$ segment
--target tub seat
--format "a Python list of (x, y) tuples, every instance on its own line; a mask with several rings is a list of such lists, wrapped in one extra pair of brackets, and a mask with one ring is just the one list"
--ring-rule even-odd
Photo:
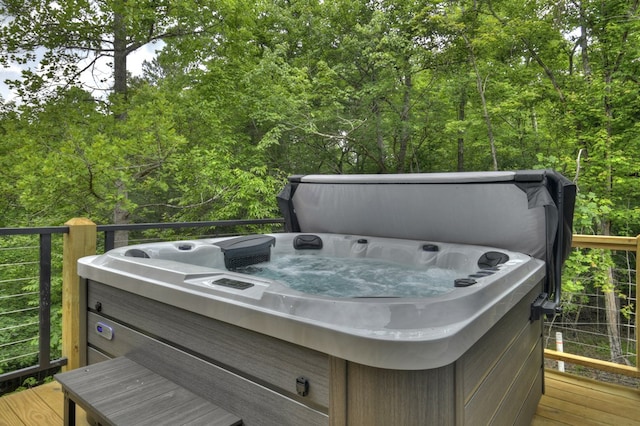
[(101, 425), (170, 425), (181, 424), (227, 426), (242, 425), (241, 419), (173, 382), (155, 373), (143, 366), (125, 357), (119, 357), (114, 359), (56, 375), (55, 379), (62, 384), (65, 399), (64, 414), (64, 425), (75, 425), (75, 404), (79, 405)]

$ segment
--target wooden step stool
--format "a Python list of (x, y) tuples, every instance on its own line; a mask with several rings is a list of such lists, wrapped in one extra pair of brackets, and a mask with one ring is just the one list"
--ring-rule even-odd
[(65, 399), (64, 412), (64, 425), (75, 425), (75, 404), (80, 406), (101, 425), (192, 425), (233, 426), (242, 424), (242, 420), (236, 416), (139, 364), (125, 357), (121, 357), (56, 375), (55, 379), (62, 384)]

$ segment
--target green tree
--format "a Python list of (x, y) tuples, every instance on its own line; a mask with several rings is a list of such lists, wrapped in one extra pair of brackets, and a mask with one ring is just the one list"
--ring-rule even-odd
[[(113, 92), (125, 97), (127, 90), (127, 57), (146, 44), (177, 37), (196, 37), (206, 33), (215, 33), (220, 23), (221, 15), (218, 10), (224, 3), (189, 1), (174, 2), (166, 1), (146, 1), (112, 0), (97, 2), (87, 0), (58, 2), (35, 0), (21, 1), (5, 0), (0, 3), (0, 14), (8, 18), (0, 29), (0, 63), (16, 62), (25, 65), (35, 61), (39, 64), (36, 68), (23, 71), (22, 79), (10, 82), (24, 99), (34, 99), (46, 92), (80, 84), (81, 73), (89, 71), (93, 72), (102, 58), (107, 58), (113, 69)], [(105, 83), (104, 77), (94, 74), (99, 83)]]
[[(638, 21), (638, 3), (623, 1), (608, 3), (581, 1), (575, 5), (573, 18), (581, 30), (577, 43), (581, 49), (580, 74), (582, 78), (580, 96), (586, 98), (591, 108), (584, 108), (586, 115), (578, 117), (579, 138), (588, 155), (588, 162), (579, 181), (582, 185), (599, 194), (603, 201), (612, 204), (611, 214), (600, 217), (598, 233), (610, 235), (618, 230), (626, 231), (629, 227), (630, 219), (638, 216), (638, 208), (628, 208), (638, 205), (637, 163), (631, 153), (637, 153), (640, 141), (634, 129), (637, 121), (637, 86), (635, 79), (638, 69), (635, 59), (638, 53), (637, 39), (640, 28)], [(624, 360), (620, 344), (618, 321), (619, 304), (613, 277), (613, 268), (609, 267), (607, 284), (602, 288), (605, 295), (612, 359), (616, 361)]]

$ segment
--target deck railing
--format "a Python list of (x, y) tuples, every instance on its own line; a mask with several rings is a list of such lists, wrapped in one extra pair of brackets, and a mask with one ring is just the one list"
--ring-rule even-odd
[[(245, 220), (201, 222), (118, 225), (96, 225), (85, 219), (73, 219), (61, 227), (35, 228), (0, 228), (0, 251), (3, 246), (2, 239), (18, 235), (38, 236), (39, 267), (38, 276), (38, 332), (36, 337), (38, 341), (38, 364), (0, 373), (0, 395), (5, 382), (62, 366), (71, 369), (79, 367), (78, 339), (80, 335), (77, 284), (76, 262), (80, 257), (108, 250), (119, 245), (116, 234), (123, 231), (129, 232), (129, 243), (140, 241), (141, 233), (146, 237), (160, 239), (194, 237), (196, 230), (199, 237), (252, 232), (265, 232), (266, 227), (277, 227), (271, 231), (280, 230), (283, 219)], [(51, 359), (51, 316), (52, 248), (51, 235), (63, 234), (62, 266), (62, 354)], [(560, 361), (635, 378), (640, 378), (637, 359), (638, 349), (638, 317), (634, 293), (633, 308), (635, 347), (635, 365), (627, 365), (567, 352), (545, 349), (545, 359)], [(640, 261), (637, 255), (640, 251), (640, 237), (618, 237), (573, 235), (573, 247), (623, 251), (635, 253), (634, 291), (637, 287), (638, 276), (635, 272), (640, 270)], [(17, 296), (4, 293), (0, 287), (0, 317), (10, 314), (3, 308), (3, 302)], [(172, 237), (158, 236), (156, 231), (177, 232)], [(3, 361), (3, 345), (0, 343), (0, 366)], [(0, 286), (3, 282), (2, 269), (0, 269)], [(98, 234), (103, 234), (103, 240), (98, 241)], [(55, 272), (60, 273), (58, 265)]]
[[(9, 263), (5, 263), (0, 256), (0, 318), (6, 318), (12, 315), (25, 313), (37, 309), (38, 317), (37, 349), (33, 352), (7, 355), (2, 354), (10, 353), (1, 349), (15, 345), (15, 341), (2, 341), (0, 345), (0, 364), (37, 354), (37, 364), (20, 368), (0, 374), (0, 392), (4, 382), (21, 377), (33, 375), (40, 372), (51, 370), (66, 364), (66, 359), (61, 357), (51, 358), (51, 308), (52, 248), (52, 235), (68, 233), (69, 227), (42, 227), (40, 228), (0, 228), (0, 238), (11, 236), (26, 235), (38, 237), (38, 269), (37, 274), (38, 290), (29, 292), (9, 290), (15, 282), (21, 283), (24, 277), (11, 277), (7, 274), (2, 272), (12, 265)], [(18, 309), (6, 309), (3, 302), (36, 295), (37, 292), (38, 308), (26, 304)], [(19, 323), (14, 324), (2, 321), (0, 325), (0, 333), (7, 335), (32, 324)], [(4, 245), (0, 243), (0, 248), (5, 249)], [(30, 262), (21, 262), (23, 265)]]
[[(282, 230), (283, 218), (269, 219), (205, 221), (198, 222), (97, 225), (86, 219), (72, 219), (63, 226), (57, 227), (22, 228), (0, 228), (0, 319), (5, 318), (0, 324), (0, 395), (21, 384), (22, 378), (49, 374), (62, 366), (72, 369), (78, 367), (78, 304), (76, 264), (78, 258), (106, 251), (126, 242), (117, 240), (125, 232), (127, 243), (186, 238), (198, 238)], [(51, 289), (58, 303), (55, 314), (62, 310), (61, 347), (52, 351), (52, 346), (60, 347), (60, 332), (52, 330)], [(62, 241), (57, 240), (52, 243), (52, 236), (63, 236)], [(23, 337), (25, 330), (33, 331), (29, 337)], [(23, 237), (29, 240), (15, 243), (15, 239)], [(21, 360), (32, 364), (24, 366)], [(57, 335), (52, 340), (52, 332)], [(19, 338), (10, 337), (20, 334)]]
[[(595, 235), (573, 235), (572, 246), (576, 249), (587, 249), (602, 250), (610, 252), (621, 252), (628, 264), (623, 275), (627, 276), (625, 284), (629, 289), (628, 293), (616, 298), (624, 300), (627, 308), (626, 313), (628, 333), (627, 342), (633, 348), (628, 352), (630, 357), (623, 357), (627, 363), (622, 363), (604, 359), (599, 359), (581, 354), (562, 352), (552, 349), (545, 349), (545, 359), (559, 361), (603, 372), (640, 379), (640, 370), (638, 360), (638, 354), (640, 350), (639, 333), (639, 319), (637, 305), (637, 291), (640, 278), (640, 236), (634, 237), (605, 236)], [(604, 283), (597, 291), (601, 296), (613, 290), (613, 286), (609, 285), (609, 289), (602, 289), (607, 285), (616, 283)], [(596, 344), (603, 345), (602, 341), (610, 341), (612, 331), (608, 330), (606, 335)], [(607, 322), (609, 313), (605, 308), (601, 308), (603, 321)], [(615, 269), (616, 265), (591, 265), (594, 269), (599, 267), (606, 268), (611, 267)], [(626, 316), (618, 310), (615, 314), (619, 320)], [(591, 300), (598, 296), (590, 295)], [(591, 336), (596, 334), (590, 331)], [(570, 280), (575, 278), (568, 276)], [(563, 293), (567, 292), (563, 287)], [(634, 385), (638, 385), (637, 379)], [(575, 334), (580, 334), (576, 330)]]

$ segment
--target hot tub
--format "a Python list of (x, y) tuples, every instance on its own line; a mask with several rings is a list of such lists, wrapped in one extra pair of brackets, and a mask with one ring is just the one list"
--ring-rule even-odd
[(419, 424), (529, 424), (543, 390), (541, 314), (553, 312), (558, 297), (559, 269), (570, 245), (573, 186), (551, 171), (375, 176), (294, 176), (279, 197), (288, 233), (147, 244), (116, 249), (103, 255), (81, 259), (78, 269), (87, 293), (86, 353), (89, 364), (124, 354), (241, 417), (245, 424)]

